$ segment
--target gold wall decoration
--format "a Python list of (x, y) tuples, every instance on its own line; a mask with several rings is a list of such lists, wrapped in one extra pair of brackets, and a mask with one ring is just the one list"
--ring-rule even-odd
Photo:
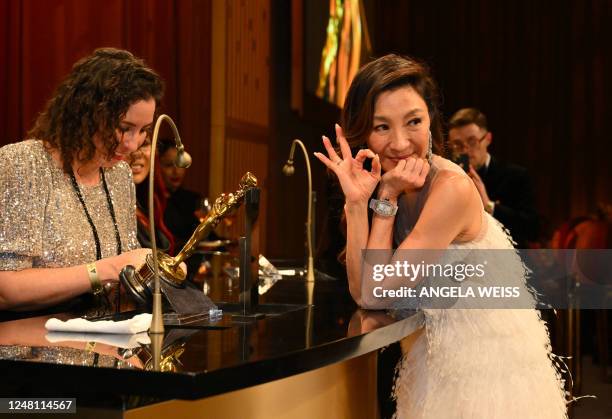
[[(360, 0), (329, 0), (329, 17), (326, 29), (327, 36), (322, 52), (316, 96), (342, 107), (349, 86), (360, 66), (365, 52), (371, 50), (363, 6)], [(362, 46), (364, 40), (366, 48)]]

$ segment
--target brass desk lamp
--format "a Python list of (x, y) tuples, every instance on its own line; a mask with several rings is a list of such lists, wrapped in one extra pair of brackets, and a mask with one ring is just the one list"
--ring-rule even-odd
[(307, 265), (307, 282), (314, 282), (315, 277), (314, 274), (314, 265), (312, 235), (313, 234), (312, 229), (313, 222), (312, 217), (312, 204), (313, 200), (312, 181), (311, 171), (308, 153), (305, 146), (302, 141), (298, 139), (294, 139), (291, 145), (289, 157), (282, 170), (286, 176), (291, 176), (295, 173), (295, 169), (293, 165), (294, 154), (296, 145), (299, 145), (305, 157), (308, 181), (308, 206), (306, 228), (308, 254)]
[[(153, 299), (152, 322), (150, 328), (150, 333), (164, 333), (164, 328), (162, 314), (162, 307), (160, 286), (159, 279), (159, 269), (158, 264), (156, 240), (154, 216), (154, 174), (156, 150), (157, 141), (161, 124), (164, 120), (168, 122), (173, 132), (177, 151), (175, 162), (176, 167), (183, 168), (188, 168), (191, 164), (192, 160), (189, 154), (185, 152), (176, 126), (173, 120), (167, 114), (163, 114), (158, 117), (155, 125), (152, 140), (151, 153), (152, 157), (151, 161), (149, 177), (149, 194), (148, 198), (150, 230), (149, 233), (152, 246), (152, 257), (154, 277), (154, 290)], [(181, 270), (183, 277), (186, 274)]]

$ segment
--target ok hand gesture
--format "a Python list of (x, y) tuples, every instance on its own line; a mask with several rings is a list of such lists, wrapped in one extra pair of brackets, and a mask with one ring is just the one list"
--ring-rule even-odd
[[(328, 156), (326, 156), (322, 153), (315, 152), (314, 155), (333, 172), (337, 175), (347, 203), (354, 203), (367, 202), (374, 191), (381, 177), (381, 166), (379, 157), (369, 149), (361, 149), (353, 159), (349, 145), (340, 126), (336, 123), (335, 127), (337, 140), (340, 146), (342, 159), (333, 148), (331, 142), (327, 137), (323, 136), (323, 144), (327, 152)], [(372, 158), (372, 170), (368, 171), (363, 168), (363, 164), (366, 158)]]

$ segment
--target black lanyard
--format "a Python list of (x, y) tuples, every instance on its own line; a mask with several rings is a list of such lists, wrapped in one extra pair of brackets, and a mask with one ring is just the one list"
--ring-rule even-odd
[[(87, 219), (89, 223), (94, 237), (96, 248), (96, 260), (102, 259), (101, 246), (97, 230), (95, 226), (85, 203), (83, 196), (79, 187), (74, 173), (70, 173), (73, 188), (77, 195), (85, 213)], [(117, 255), (122, 253), (121, 239), (112, 202), (105, 177), (104, 171), (100, 167), (100, 172), (104, 191), (106, 195), (108, 208), (114, 225), (117, 247)]]

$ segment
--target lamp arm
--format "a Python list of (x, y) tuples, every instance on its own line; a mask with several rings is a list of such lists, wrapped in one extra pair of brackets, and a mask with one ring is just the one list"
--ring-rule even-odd
[(169, 124), (173, 132), (176, 145), (179, 151), (184, 149), (176, 126), (173, 120), (167, 114), (163, 114), (158, 117), (155, 125), (152, 139), (151, 150), (150, 168), (149, 175), (149, 193), (148, 200), (149, 224), (149, 231), (152, 249), (152, 258), (154, 273), (154, 287), (153, 306), (152, 321), (150, 329), (150, 333), (164, 333), (164, 329), (161, 304), (161, 296), (159, 272), (155, 229), (154, 210), (154, 193), (155, 159), (157, 143), (161, 124), (164, 120)]
[(308, 182), (308, 201), (307, 220), (306, 224), (307, 230), (308, 264), (307, 279), (309, 281), (314, 281), (314, 261), (313, 254), (312, 231), (312, 179), (310, 162), (307, 150), (302, 141), (298, 139), (294, 139), (291, 147), (289, 159), (293, 160), (294, 149), (296, 144), (300, 147), (304, 155), (306, 163)]

